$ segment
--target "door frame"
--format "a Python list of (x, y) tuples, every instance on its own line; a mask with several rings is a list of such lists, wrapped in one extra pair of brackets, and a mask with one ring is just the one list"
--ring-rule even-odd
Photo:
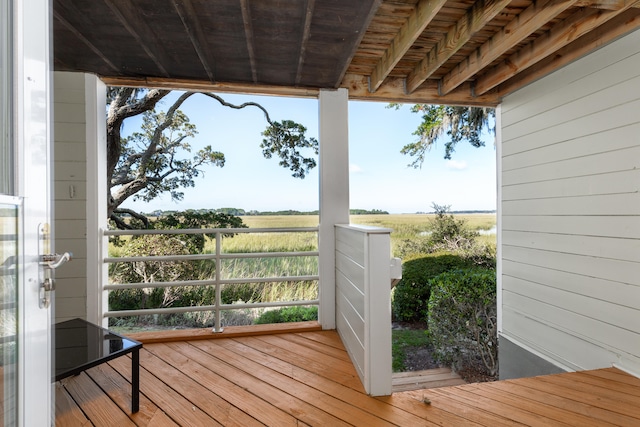
[[(40, 308), (40, 287), (42, 276), (41, 253), (43, 246), (38, 233), (43, 224), (52, 224), (51, 172), (52, 164), (51, 77), (51, 24), (52, 16), (50, 0), (13, 0), (14, 90), (14, 140), (16, 144), (15, 183), (15, 194), (22, 202), (18, 233), (20, 262), (19, 270), (18, 363), (18, 426), (44, 426), (52, 424), (53, 415), (52, 349), (53, 345), (52, 326), (53, 303), (47, 308)], [(50, 238), (54, 232), (50, 228)]]

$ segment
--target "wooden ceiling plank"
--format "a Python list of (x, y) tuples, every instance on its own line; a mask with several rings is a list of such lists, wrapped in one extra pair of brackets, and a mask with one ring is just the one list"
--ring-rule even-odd
[(301, 40), (299, 54), (299, 58), (296, 75), (295, 84), (296, 86), (299, 85), (302, 78), (302, 72), (304, 64), (307, 46), (309, 38), (314, 6), (315, 6), (315, 0), (306, 0), (306, 6), (305, 19), (302, 39)]
[(252, 25), (250, 9), (249, 10), (248, 0), (240, 0), (246, 41), (250, 64), (252, 76), (253, 83), (257, 83), (258, 81), (256, 63), (253, 39), (253, 29)]
[(415, 9), (400, 29), (398, 33), (377, 63), (370, 77), (370, 91), (374, 92), (378, 89), (385, 79), (433, 19), (447, 1), (448, 0), (420, 0)]
[(543, 0), (534, 3), (525, 10), (491, 38), (464, 61), (459, 64), (441, 79), (440, 90), (443, 95), (447, 94), (476, 74), (480, 72), (503, 54), (529, 36), (541, 27), (580, 0)]
[(199, 59), (210, 81), (215, 83), (215, 59), (208, 46), (204, 32), (201, 27), (199, 19), (190, 0), (174, 0), (173, 5), (180, 18)]
[(517, 78), (509, 80), (496, 88), (501, 99), (526, 85), (527, 85), (574, 61), (607, 44), (633, 31), (640, 29), (640, 9), (634, 7), (617, 16), (601, 26), (585, 35), (576, 41), (564, 47), (518, 75)]
[(414, 91), (464, 45), (476, 32), (480, 30), (509, 4), (512, 0), (478, 0), (457, 23), (451, 26), (447, 33), (439, 40), (434, 48), (420, 62), (406, 78), (406, 89), (409, 94)]
[(625, 0), (625, 6), (619, 10), (612, 11), (600, 9), (584, 9), (574, 13), (562, 22), (557, 24), (545, 34), (534, 40), (525, 47), (508, 58), (500, 64), (487, 71), (484, 75), (476, 80), (475, 89), (475, 95), (481, 95), (526, 69), (534, 65), (548, 56), (615, 17), (631, 7), (638, 0)]
[(346, 56), (341, 70), (335, 83), (334, 87), (337, 88), (341, 87), (341, 83), (347, 72), (349, 66), (356, 53), (361, 42), (365, 35), (383, 0), (372, 0), (366, 18), (362, 22), (362, 26), (359, 30), (359, 35), (353, 45), (351, 52)]
[(153, 77), (142, 78), (102, 76), (101, 79), (105, 84), (114, 86), (138, 87), (164, 89), (183, 90), (228, 93), (232, 93), (279, 96), (306, 98), (318, 98), (319, 94), (319, 89), (315, 88), (310, 88), (287, 86), (265, 85), (245, 83), (214, 82), (203, 80), (192, 80), (169, 78), (151, 78)]
[[(109, 68), (113, 70), (116, 75), (121, 73), (120, 69), (111, 62), (105, 54), (92, 43), (72, 24), (66, 19), (61, 14), (58, 10), (54, 10), (53, 13), (54, 18), (56, 19), (79, 39), (83, 43), (99, 57)], [(80, 14), (76, 13), (76, 14), (72, 16), (77, 16)]]
[[(157, 38), (154, 32), (146, 25), (146, 21), (141, 18), (135, 7), (135, 3), (127, 0), (104, 0), (107, 5), (125, 28), (136, 40), (141, 47), (158, 68), (161, 74), (166, 77), (170, 76), (163, 64), (163, 63), (171, 63), (171, 61), (164, 53), (164, 48)], [(158, 59), (158, 55), (162, 56), (162, 60)], [(135, 27), (131, 24), (135, 22)]]
[(499, 98), (491, 91), (479, 97), (474, 97), (471, 92), (471, 85), (467, 82), (444, 97), (439, 94), (437, 80), (429, 80), (418, 89), (410, 94), (405, 91), (404, 77), (388, 77), (375, 93), (370, 92), (368, 86), (368, 76), (364, 75), (346, 74), (341, 86), (349, 90), (349, 99), (354, 100), (382, 102), (417, 103), (475, 106), (495, 107), (499, 102)]

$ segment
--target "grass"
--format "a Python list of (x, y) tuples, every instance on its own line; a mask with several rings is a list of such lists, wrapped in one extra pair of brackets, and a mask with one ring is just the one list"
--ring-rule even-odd
[[(430, 230), (431, 222), (435, 215), (427, 214), (394, 214), (390, 215), (351, 215), (351, 223), (392, 229), (391, 238), (391, 247), (395, 248), (398, 242), (403, 240), (414, 239)], [(240, 252), (252, 252), (251, 248), (263, 246), (263, 252), (269, 252), (268, 248), (287, 247), (291, 250), (317, 250), (315, 233), (287, 233), (279, 237), (280, 232), (268, 237), (261, 234), (253, 234), (237, 235), (223, 243), (225, 251)], [(311, 227), (318, 226), (318, 215), (281, 215), (279, 216), (243, 216), (242, 221), (251, 228)], [(496, 224), (496, 214), (461, 214), (453, 216), (457, 219), (464, 219), (471, 230), (491, 230)], [(477, 240), (484, 243), (496, 245), (496, 234), (480, 235)], [(286, 238), (288, 243), (273, 243)]]
[(425, 330), (419, 329), (405, 329), (401, 330), (392, 330), (392, 368), (393, 372), (403, 372), (407, 370), (404, 362), (407, 351), (413, 348), (418, 348), (427, 346), (429, 344), (429, 340)]

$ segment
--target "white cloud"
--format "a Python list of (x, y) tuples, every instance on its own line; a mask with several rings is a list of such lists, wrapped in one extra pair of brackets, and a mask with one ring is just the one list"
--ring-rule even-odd
[(362, 172), (362, 168), (358, 165), (353, 163), (349, 165), (349, 171), (352, 173), (360, 173)]
[(448, 160), (447, 162), (447, 166), (449, 169), (458, 170), (462, 170), (466, 169), (468, 165), (466, 161)]

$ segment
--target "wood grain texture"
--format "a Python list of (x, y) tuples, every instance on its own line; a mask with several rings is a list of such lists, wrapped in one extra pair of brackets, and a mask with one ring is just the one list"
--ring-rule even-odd
[[(183, 341), (146, 344), (141, 355), (141, 398), (140, 413), (129, 414), (130, 358), (122, 357), (57, 384), (56, 426), (113, 426), (136, 425), (140, 426), (291, 425), (340, 425), (503, 426), (532, 425), (636, 426), (640, 423), (637, 402), (640, 395), (640, 379), (613, 368), (550, 376), (399, 392), (390, 396), (374, 398), (366, 395), (353, 368), (345, 358), (346, 353), (335, 331), (295, 332), (287, 335), (230, 337), (222, 339)], [(395, 376), (403, 382), (416, 374), (422, 377), (452, 376), (441, 369), (432, 372), (408, 373)]]

